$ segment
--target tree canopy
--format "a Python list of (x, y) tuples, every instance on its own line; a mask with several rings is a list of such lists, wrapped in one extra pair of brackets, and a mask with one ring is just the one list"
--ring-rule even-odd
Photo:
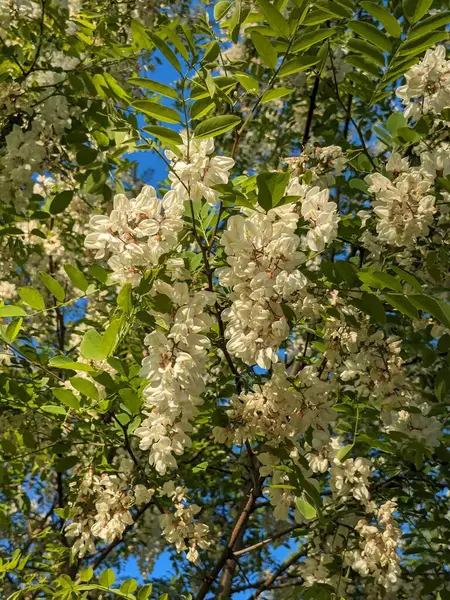
[[(6, 600), (171, 599), (446, 600), (450, 598), (449, 426), (450, 412), (450, 61), (447, 57), (449, 13), (445, 0), (170, 0), (0, 0), (0, 459), (0, 596)], [(148, 157), (160, 164), (156, 177), (143, 168)], [(171, 562), (170, 572), (153, 568), (161, 556)], [(130, 559), (137, 561), (139, 577), (127, 576)]]

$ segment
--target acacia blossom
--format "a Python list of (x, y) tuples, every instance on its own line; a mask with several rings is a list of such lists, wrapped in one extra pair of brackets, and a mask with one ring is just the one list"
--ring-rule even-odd
[(435, 48), (428, 49), (423, 59), (405, 74), (406, 84), (397, 88), (396, 93), (406, 107), (404, 112), (405, 117), (417, 120), (421, 115), (432, 114), (439, 115), (445, 107), (450, 106), (450, 61), (446, 60), (446, 47), (442, 45)]
[(146, 270), (157, 264), (160, 257), (174, 248), (177, 243), (177, 236), (183, 227), (182, 220), (184, 209), (182, 200), (174, 196), (165, 196), (163, 200), (157, 199), (156, 190), (151, 186), (145, 186), (135, 200), (130, 200), (123, 194), (116, 195), (114, 199), (114, 207), (109, 216), (95, 215), (90, 218), (90, 227), (93, 232), (86, 236), (85, 247), (98, 251), (94, 254), (97, 259), (105, 257), (107, 252), (111, 255), (107, 262), (113, 272), (111, 279), (119, 283), (131, 282), (134, 286), (138, 284)]
[(195, 504), (187, 504), (186, 500), (187, 488), (180, 486), (175, 486), (174, 481), (167, 481), (162, 488), (161, 495), (170, 498), (174, 506), (174, 512), (167, 512), (159, 516), (159, 519), (163, 535), (169, 543), (174, 544), (177, 552), (188, 550), (186, 557), (190, 562), (197, 563), (199, 556), (199, 549), (208, 549), (211, 543), (208, 539), (209, 527), (205, 524), (194, 520), (201, 510), (199, 506)]
[(150, 450), (149, 461), (160, 474), (164, 475), (168, 469), (176, 467), (176, 460), (174, 454), (180, 455), (191, 442), (188, 434), (192, 429), (191, 421), (195, 418), (199, 406), (203, 401), (201, 396), (205, 388), (204, 373), (209, 341), (205, 334), (212, 326), (212, 319), (205, 311), (205, 307), (214, 303), (214, 296), (207, 291), (190, 294), (187, 282), (175, 282), (173, 286), (159, 281), (156, 290), (170, 298), (174, 306), (174, 313), (168, 324), (170, 329), (166, 332), (156, 330), (146, 336), (144, 342), (148, 347), (148, 355), (143, 359), (140, 376), (150, 380), (143, 393), (144, 399), (143, 411), (146, 417), (134, 432), (140, 439), (141, 450)]
[(213, 189), (215, 185), (228, 183), (230, 169), (234, 166), (234, 161), (231, 157), (219, 156), (212, 156), (214, 149), (214, 140), (210, 139), (203, 141), (199, 141), (194, 138), (189, 139), (185, 133), (183, 137), (183, 145), (177, 146), (182, 155), (181, 159), (173, 151), (167, 150), (166, 155), (171, 162), (171, 169), (169, 176), (171, 183), (170, 195), (175, 195), (184, 201), (191, 200), (195, 202), (204, 198), (211, 206), (215, 206), (219, 200), (219, 193)]
[(298, 250), (299, 239), (295, 232), (298, 218), (291, 204), (270, 210), (266, 214), (248, 209), (245, 215), (234, 215), (228, 220), (227, 227), (221, 239), (221, 243), (224, 247), (228, 266), (217, 270), (217, 274), (222, 285), (232, 287), (231, 306), (223, 312), (223, 317), (227, 323), (225, 335), (228, 340), (227, 348), (231, 355), (239, 357), (248, 364), (256, 364), (262, 368), (266, 368), (273, 362), (277, 362), (278, 358), (276, 351), (289, 333), (289, 326), (282, 309), (282, 302), (288, 302), (299, 309), (306, 295), (306, 278), (297, 268), (304, 260), (304, 255)]
[[(140, 484), (131, 488), (125, 479), (115, 474), (102, 473), (99, 477), (90, 469), (81, 482), (76, 499), (70, 502), (70, 506), (74, 509), (75, 513), (70, 524), (65, 527), (66, 536), (76, 538), (72, 546), (72, 553), (81, 558), (86, 554), (95, 552), (94, 538), (98, 537), (108, 544), (121, 537), (127, 527), (134, 523), (130, 509), (135, 504), (143, 504), (149, 502), (155, 491)], [(87, 503), (90, 507), (90, 512), (86, 511)], [(74, 487), (75, 481), (70, 485)]]

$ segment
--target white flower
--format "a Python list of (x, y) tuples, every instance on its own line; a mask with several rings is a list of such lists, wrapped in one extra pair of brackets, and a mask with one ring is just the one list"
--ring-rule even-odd
[(231, 157), (217, 156), (211, 156), (214, 151), (214, 141), (210, 139), (203, 141), (198, 141), (194, 138), (188, 139), (187, 135), (182, 133), (183, 145), (178, 146), (182, 156), (181, 160), (172, 151), (166, 151), (166, 155), (171, 161), (172, 170), (169, 174), (172, 189), (185, 201), (191, 200), (195, 202), (205, 198), (210, 205), (215, 206), (219, 199), (218, 192), (213, 189), (215, 185), (228, 183), (229, 172), (234, 165), (234, 161)]
[(418, 169), (410, 169), (406, 172), (402, 172), (392, 181), (378, 173), (366, 176), (366, 180), (369, 185), (369, 192), (375, 195), (375, 200), (373, 204), (373, 211), (377, 217), (376, 226), (379, 242), (396, 246), (412, 246), (418, 237), (427, 235), (436, 210), (435, 197), (430, 193), (431, 187), (430, 179), (424, 177)]
[(406, 84), (397, 89), (396, 94), (406, 106), (404, 113), (407, 118), (419, 119), (421, 115), (430, 113), (439, 115), (445, 107), (450, 105), (450, 61), (446, 61), (446, 49), (444, 45), (427, 50), (423, 59), (405, 74)]
[(232, 305), (222, 313), (227, 324), (225, 335), (228, 340), (227, 345), (228, 351), (251, 365), (255, 363), (262, 368), (267, 368), (278, 359), (276, 351), (289, 333), (289, 326), (281, 306), (281, 302), (297, 302), (305, 297), (306, 278), (296, 267), (304, 260), (304, 256), (298, 249), (300, 239), (295, 233), (298, 217), (292, 204), (269, 210), (267, 214), (246, 209), (246, 216), (236, 215), (229, 218), (226, 229), (221, 239), (227, 258), (228, 267), (218, 269), (217, 274), (222, 285), (234, 287), (231, 295)]
[(329, 201), (329, 189), (322, 190), (318, 187), (313, 187), (307, 191), (305, 198), (301, 202), (301, 214), (304, 218), (309, 223), (310, 227), (306, 235), (306, 244), (311, 250), (315, 252), (324, 250), (325, 246), (336, 238), (339, 219), (337, 213), (337, 204)]
[(90, 227), (94, 232), (86, 236), (85, 243), (86, 248), (98, 250), (94, 258), (103, 258), (107, 252), (112, 254), (107, 263), (113, 270), (112, 280), (122, 283), (129, 281), (134, 285), (138, 284), (145, 270), (157, 264), (160, 257), (174, 248), (177, 243), (177, 237), (182, 228), (183, 201), (170, 191), (163, 200), (159, 200), (153, 187), (146, 185), (136, 199), (130, 200), (123, 194), (115, 195), (113, 209), (109, 216), (95, 215), (90, 219)]

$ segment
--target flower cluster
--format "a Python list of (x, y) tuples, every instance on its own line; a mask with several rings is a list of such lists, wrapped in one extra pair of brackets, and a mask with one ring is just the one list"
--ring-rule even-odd
[(184, 133), (183, 138), (183, 145), (177, 146), (181, 154), (181, 158), (171, 151), (166, 151), (166, 156), (172, 162), (169, 177), (171, 184), (171, 190), (168, 194), (176, 196), (184, 201), (196, 202), (204, 198), (211, 206), (215, 206), (219, 200), (219, 194), (213, 187), (219, 184), (224, 184), (228, 183), (229, 172), (235, 163), (231, 157), (217, 156), (212, 156), (214, 149), (214, 141), (210, 139), (203, 141), (198, 141), (194, 138), (190, 140)]
[(197, 413), (197, 407), (203, 402), (201, 395), (206, 387), (203, 374), (207, 356), (207, 349), (210, 342), (205, 334), (212, 326), (212, 319), (205, 311), (205, 307), (214, 303), (214, 295), (205, 291), (190, 295), (187, 282), (176, 282), (172, 287), (169, 283), (159, 282), (155, 290), (171, 299), (175, 311), (167, 332), (156, 330), (149, 334), (144, 341), (148, 348), (148, 356), (143, 359), (140, 376), (151, 380), (144, 390), (144, 413), (146, 417), (134, 433), (141, 438), (140, 445), (141, 449), (150, 451), (149, 460), (160, 474), (164, 474), (168, 468), (176, 467), (175, 454), (180, 455), (191, 442), (188, 434), (192, 429), (191, 422)]
[[(66, 536), (76, 538), (72, 546), (72, 552), (81, 558), (87, 553), (95, 552), (94, 537), (99, 538), (109, 544), (117, 538), (121, 538), (126, 528), (134, 523), (130, 508), (135, 504), (143, 504), (149, 502), (153, 495), (154, 491), (140, 484), (130, 488), (124, 479), (117, 475), (105, 473), (99, 476), (89, 469), (79, 486), (79, 491), (75, 500), (69, 503), (74, 511), (72, 522), (65, 529)], [(86, 505), (91, 506), (89, 513), (86, 509)], [(72, 481), (71, 486), (76, 484)]]
[(130, 200), (123, 194), (116, 195), (114, 199), (114, 207), (109, 216), (95, 215), (90, 219), (90, 226), (93, 231), (85, 238), (85, 247), (96, 250), (95, 258), (103, 258), (107, 252), (111, 254), (107, 264), (114, 270), (111, 279), (119, 283), (130, 282), (134, 285), (138, 284), (146, 270), (157, 264), (161, 255), (172, 250), (177, 243), (177, 236), (182, 228), (183, 202), (177, 195), (166, 195), (163, 200), (158, 199), (155, 189), (146, 185), (136, 199)]
[(347, 552), (344, 561), (363, 577), (373, 577), (376, 583), (390, 592), (395, 592), (400, 584), (401, 569), (399, 564), (400, 558), (397, 551), (401, 537), (401, 532), (393, 515), (396, 509), (396, 502), (388, 501), (375, 510), (376, 524), (366, 519), (361, 519), (355, 527), (360, 536), (359, 548)]
[(413, 246), (418, 237), (427, 235), (436, 210), (435, 198), (431, 193), (431, 181), (418, 169), (410, 169), (409, 171), (400, 173), (392, 180), (378, 173), (366, 177), (370, 193), (374, 194), (375, 200), (372, 204), (373, 211), (377, 218), (376, 228), (379, 242), (395, 246)]
[(274, 364), (272, 377), (264, 385), (258, 386), (251, 392), (232, 397), (231, 406), (227, 411), (229, 422), (228, 428), (214, 428), (213, 433), (217, 439), (241, 445), (248, 440), (253, 440), (260, 436), (265, 436), (273, 444), (277, 445), (288, 439), (294, 442), (311, 427), (314, 431), (313, 436), (321, 437), (321, 432), (326, 432), (325, 437), (328, 441), (328, 426), (337, 416), (331, 407), (334, 387), (330, 381), (322, 381), (318, 375), (317, 371), (307, 366), (301, 373), (295, 389), (287, 377), (285, 367), (280, 364)]
[(161, 494), (170, 498), (174, 506), (174, 513), (168, 512), (161, 515), (159, 519), (162, 530), (162, 534), (167, 541), (175, 546), (178, 553), (187, 550), (187, 558), (190, 562), (197, 563), (199, 556), (198, 549), (206, 549), (210, 546), (210, 542), (207, 538), (209, 533), (209, 528), (207, 525), (194, 520), (196, 516), (200, 512), (201, 508), (195, 504), (187, 504), (186, 500), (187, 488), (175, 485), (173, 481), (168, 481), (163, 486)]
[(232, 306), (224, 311), (223, 316), (227, 323), (225, 335), (228, 339), (227, 348), (231, 355), (239, 357), (249, 365), (256, 364), (262, 368), (266, 368), (278, 359), (276, 352), (289, 333), (289, 325), (282, 309), (282, 303), (289, 303), (300, 310), (304, 299), (307, 280), (297, 267), (304, 261), (304, 256), (298, 249), (300, 239), (295, 233), (298, 217), (292, 204), (269, 210), (267, 214), (249, 209), (246, 215), (234, 215), (228, 220), (227, 227), (221, 239), (226, 254), (228, 266), (217, 270), (217, 274), (222, 285), (233, 287), (231, 295)]
[(416, 120), (422, 115), (430, 113), (439, 115), (445, 107), (450, 106), (450, 61), (446, 60), (446, 48), (442, 45), (427, 51), (423, 59), (405, 74), (406, 84), (397, 88), (396, 93), (406, 107), (404, 113), (407, 118), (411, 117)]

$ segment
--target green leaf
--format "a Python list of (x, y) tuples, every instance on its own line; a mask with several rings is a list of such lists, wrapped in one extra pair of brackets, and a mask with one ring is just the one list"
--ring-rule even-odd
[(101, 348), (103, 353), (108, 357), (114, 352), (118, 340), (118, 336), (121, 328), (121, 319), (114, 319), (103, 334), (102, 339)]
[(27, 316), (27, 313), (20, 307), (15, 306), (11, 305), (8, 305), (0, 307), (0, 318), (11, 317), (20, 317)]
[(315, 507), (310, 504), (305, 498), (303, 494), (300, 498), (296, 498), (296, 506), (300, 513), (305, 519), (310, 520), (316, 518), (317, 514)]
[(172, 312), (173, 304), (171, 300), (167, 295), (163, 294), (157, 294), (152, 298), (154, 310), (163, 313), (168, 313)]
[(291, 52), (293, 53), (308, 49), (315, 44), (324, 40), (330, 37), (336, 33), (336, 28), (331, 27), (328, 29), (319, 29), (315, 31), (305, 33), (299, 36), (294, 42), (291, 48)]
[(434, 381), (434, 389), (436, 397), (440, 402), (444, 402), (446, 398), (450, 391), (450, 368), (446, 367), (440, 370), (437, 374)]
[(371, 60), (384, 67), (385, 61), (383, 53), (379, 50), (372, 44), (358, 38), (351, 38), (347, 45), (349, 49), (354, 51), (359, 52), (364, 55)]
[(88, 146), (83, 146), (76, 154), (77, 163), (81, 166), (87, 166), (93, 163), (97, 158), (98, 154), (97, 150)]
[(81, 343), (80, 348), (80, 352), (83, 357), (89, 360), (97, 360), (101, 361), (107, 358), (107, 355), (104, 351), (102, 347), (102, 337), (95, 329), (89, 329), (85, 334)]
[(382, 303), (376, 295), (367, 292), (363, 292), (360, 299), (355, 298), (351, 300), (351, 303), (364, 312), (370, 316), (375, 322), (383, 324), (386, 323), (386, 316), (384, 307)]
[(203, 98), (196, 101), (191, 105), (190, 112), (191, 118), (194, 120), (200, 119), (205, 116), (215, 108), (216, 106), (215, 102), (209, 98)]
[(157, 138), (161, 141), (166, 143), (178, 145), (182, 145), (183, 142), (181, 136), (175, 131), (169, 128), (161, 126), (147, 126), (142, 129), (149, 133), (153, 136)]
[(267, 0), (257, 0), (258, 7), (264, 16), (270, 26), (281, 36), (287, 38), (290, 34), (290, 28), (289, 24), (282, 15), (276, 7)]
[(115, 575), (112, 569), (107, 569), (100, 574), (99, 581), (100, 585), (102, 585), (106, 587), (110, 587), (113, 584), (115, 580)]
[[(397, 53), (401, 56), (416, 56), (441, 41), (447, 41), (449, 36), (447, 32), (443, 31), (430, 34), (425, 34), (418, 38), (402, 43)], [(404, 68), (401, 74), (402, 76), (404, 73)]]
[(121, 397), (126, 407), (130, 412), (132, 415), (139, 414), (142, 401), (141, 400), (136, 392), (130, 388), (124, 388), (119, 390), (119, 394)]
[(350, 21), (348, 27), (353, 31), (359, 35), (364, 39), (372, 43), (378, 48), (385, 51), (390, 52), (392, 49), (392, 44), (388, 37), (373, 25), (365, 22), (359, 21)]
[(402, 112), (393, 112), (388, 118), (386, 122), (386, 127), (389, 132), (393, 138), (397, 137), (397, 130), (402, 127), (407, 127), (408, 123)]
[(5, 338), (9, 343), (13, 343), (17, 336), (19, 332), (23, 322), (23, 319), (19, 317), (19, 318), (14, 319), (8, 326), (5, 333)]
[(182, 73), (182, 69), (180, 64), (175, 54), (159, 36), (151, 32), (147, 32), (147, 34), (151, 40), (160, 51), (169, 63), (180, 73)]
[[(187, 62), (189, 62), (189, 52), (187, 48), (177, 33), (175, 29), (170, 26), (163, 28), (162, 32), (166, 35), (168, 39), (172, 44), (178, 51), (185, 60)], [(183, 31), (188, 42), (189, 46), (191, 46), (191, 39), (186, 33), (185, 23), (181, 23), (181, 27)], [(192, 53), (195, 55), (195, 46)]]
[(316, 4), (318, 8), (340, 18), (350, 19), (353, 13), (353, 7), (349, 9), (339, 3), (332, 0), (316, 0), (315, 4)]
[(48, 413), (58, 415), (66, 415), (66, 411), (64, 407), (56, 405), (43, 405), (42, 407), (41, 405), (41, 410)]
[(220, 47), (217, 42), (214, 41), (209, 44), (208, 45), (205, 49), (205, 52), (203, 58), (203, 62), (206, 63), (212, 62), (216, 60), (220, 53)]
[(65, 293), (63, 288), (53, 277), (46, 273), (40, 270), (39, 274), (40, 278), (44, 285), (50, 292), (59, 302), (63, 302), (65, 297)]
[(360, 4), (362, 8), (368, 12), (372, 16), (379, 21), (380, 21), (385, 29), (391, 36), (399, 38), (401, 35), (401, 27), (397, 20), (382, 6), (370, 1), (362, 1)]
[(418, 318), (418, 314), (417, 310), (405, 296), (401, 294), (396, 294), (387, 293), (385, 296), (386, 301), (393, 307), (398, 310), (403, 314), (411, 318)]
[(368, 189), (368, 186), (363, 180), (355, 178), (349, 181), (349, 185), (351, 189), (355, 189), (364, 193), (367, 193)]
[(70, 455), (68, 456), (63, 456), (55, 463), (54, 467), (56, 472), (62, 473), (74, 467), (79, 461), (79, 456)]
[(132, 106), (137, 110), (158, 120), (169, 123), (178, 124), (182, 122), (180, 116), (177, 111), (169, 107), (164, 106), (150, 100), (143, 100), (139, 101), (135, 101)]
[(261, 59), (268, 67), (275, 68), (277, 64), (278, 57), (276, 51), (267, 38), (266, 38), (257, 32), (251, 32), (251, 39), (254, 46), (258, 54)]
[(408, 40), (412, 40), (420, 37), (430, 32), (445, 26), (450, 23), (450, 11), (442, 11), (425, 19), (413, 27), (408, 37)]
[(130, 97), (113, 76), (109, 72), (104, 72), (103, 76), (109, 89), (113, 94), (114, 97), (119, 101), (123, 101), (127, 106), (130, 101)]
[(92, 567), (88, 567), (80, 572), (78, 576), (81, 582), (89, 582), (92, 578), (94, 573)]
[(397, 130), (397, 135), (401, 140), (409, 142), (414, 142), (418, 141), (421, 137), (413, 130), (415, 129), (411, 129), (408, 127), (399, 127)]
[(148, 584), (144, 586), (138, 591), (137, 598), (137, 600), (148, 600), (151, 594), (152, 590), (152, 584)]
[(174, 89), (169, 86), (153, 80), (147, 78), (139, 77), (133, 77), (128, 80), (128, 83), (139, 86), (139, 87), (153, 91), (160, 95), (171, 98), (177, 99), (177, 93)]
[(18, 289), (18, 293), (22, 301), (29, 306), (37, 310), (45, 310), (45, 303), (43, 298), (40, 292), (31, 287), (23, 287)]
[(133, 19), (131, 21), (131, 33), (134, 44), (140, 49), (151, 49), (153, 46), (143, 26), (140, 21)]
[(433, 0), (403, 0), (402, 5), (404, 13), (408, 21), (412, 24), (416, 23), (418, 21), (427, 13), (433, 2)]
[(91, 372), (94, 370), (93, 367), (88, 364), (75, 362), (67, 356), (55, 356), (49, 360), (48, 366), (57, 368), (62, 369), (77, 371), (82, 371)]
[(117, 299), (117, 304), (123, 311), (127, 313), (131, 312), (133, 306), (132, 303), (132, 287), (131, 283), (126, 283), (122, 288), (119, 293)]
[(195, 473), (202, 472), (206, 470), (208, 466), (208, 462), (205, 461), (198, 464), (192, 468), (192, 472)]
[(231, 115), (224, 115), (207, 119), (201, 123), (196, 127), (194, 132), (195, 138), (199, 140), (206, 139), (220, 135), (236, 127), (241, 122), (241, 118)]
[(69, 264), (65, 264), (64, 269), (66, 273), (70, 279), (75, 288), (79, 289), (84, 292), (87, 290), (89, 284), (85, 276), (80, 270), (73, 266)]
[(64, 212), (71, 202), (73, 197), (73, 190), (67, 190), (61, 192), (54, 197), (49, 206), (49, 210), (50, 214), (55, 215)]
[(429, 314), (435, 318), (446, 327), (450, 327), (450, 314), (449, 305), (430, 296), (424, 295), (414, 295), (408, 295), (408, 300), (417, 308), (427, 314)]
[(354, 444), (348, 444), (340, 448), (336, 456), (336, 457), (339, 461), (343, 462), (354, 446)]
[(308, 26), (313, 26), (330, 20), (329, 12), (322, 10), (310, 10), (307, 14), (303, 21), (303, 25)]
[(130, 594), (136, 590), (137, 588), (137, 583), (135, 579), (130, 579), (123, 582), (120, 587), (120, 591), (126, 594)]
[(422, 287), (421, 285), (414, 276), (409, 273), (408, 273), (399, 267), (396, 267), (392, 265), (390, 268), (398, 274), (403, 280), (404, 281), (409, 285), (420, 293), (422, 292)]
[(244, 88), (246, 91), (259, 90), (259, 85), (258, 81), (246, 73), (238, 72), (239, 73), (235, 73), (235, 77)]
[(359, 55), (349, 55), (345, 57), (345, 63), (356, 67), (356, 68), (360, 69), (365, 73), (378, 77), (381, 75), (380, 68), (372, 62)]
[(258, 203), (263, 209), (267, 211), (276, 206), (283, 196), (289, 179), (289, 173), (279, 172), (266, 172), (257, 176), (258, 196)]
[(226, 16), (232, 5), (232, 3), (228, 1), (222, 0), (215, 4), (214, 9), (214, 18), (218, 21), (219, 21)]
[(292, 93), (296, 89), (294, 88), (279, 87), (275, 89), (269, 90), (264, 93), (260, 102), (264, 103), (275, 100), (279, 98), (284, 97)]
[(297, 72), (303, 71), (316, 64), (320, 62), (321, 58), (316, 56), (308, 55), (303, 55), (292, 59), (286, 62), (282, 67), (279, 72), (279, 77), (288, 76)]
[(99, 396), (98, 391), (95, 385), (89, 380), (82, 377), (75, 376), (70, 378), (70, 382), (74, 388), (82, 394), (91, 399), (98, 400)]
[(79, 400), (75, 394), (69, 390), (64, 388), (56, 388), (52, 390), (55, 397), (62, 403), (70, 408), (75, 409), (80, 409), (80, 404)]
[(359, 278), (364, 284), (380, 289), (388, 288), (397, 291), (402, 292), (402, 286), (400, 282), (392, 276), (386, 273), (378, 271), (372, 273), (368, 272), (361, 272), (357, 273)]

